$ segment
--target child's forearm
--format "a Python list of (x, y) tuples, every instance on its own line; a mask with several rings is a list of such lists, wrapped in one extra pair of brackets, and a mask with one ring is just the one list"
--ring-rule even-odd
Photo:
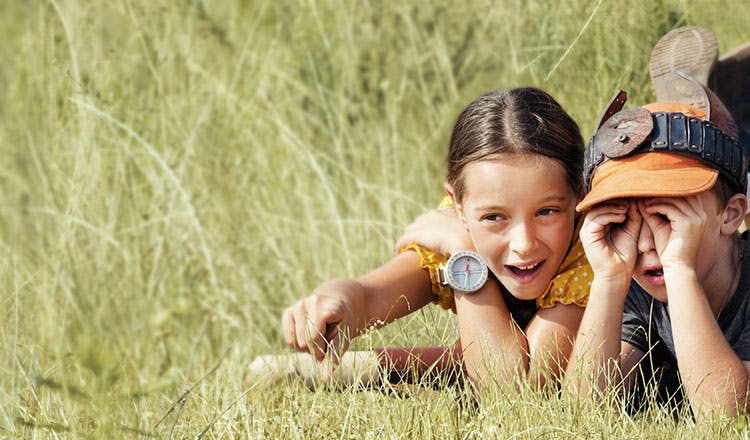
[(614, 384), (619, 383), (619, 360), (621, 344), (621, 324), (625, 299), (630, 279), (623, 277), (622, 279), (605, 281), (595, 278), (592, 284), (588, 303), (581, 322), (566, 373), (566, 381), (568, 390), (581, 398), (596, 397), (603, 391)]
[(549, 379), (557, 385), (561, 382), (570, 357), (575, 339), (585, 308), (572, 304), (557, 303), (554, 307), (539, 310), (528, 325), (525, 332), (529, 349), (529, 383), (537, 389), (543, 388)]
[(455, 296), (459, 331), (465, 369), (470, 379), (482, 389), (495, 385), (502, 387), (515, 385), (516, 379), (528, 370), (528, 360), (526, 339), (511, 318), (502, 296), (499, 286), (494, 282), (488, 282), (483, 288), (474, 293), (468, 294), (456, 292)]
[(694, 271), (665, 271), (665, 280), (667, 287), (672, 329), (679, 370), (687, 397), (695, 414), (702, 415), (717, 410), (732, 414), (747, 410), (748, 372), (743, 363), (729, 345), (719, 327), (701, 286)]
[(419, 257), (414, 251), (406, 251), (399, 254), (388, 262), (356, 280), (363, 288), (363, 311), (360, 332), (372, 326), (380, 327), (423, 307), (435, 299), (428, 271), (419, 266)]
[(287, 343), (300, 351), (311, 351), (318, 360), (322, 360), (331, 347), (342, 352), (346, 350), (350, 340), (372, 326), (381, 326), (422, 307), (435, 297), (431, 292), (431, 284), (428, 272), (420, 267), (418, 256), (413, 252), (404, 252), (382, 266), (355, 280), (343, 278), (330, 280), (320, 284), (309, 296), (301, 299), (282, 313), (282, 332)]

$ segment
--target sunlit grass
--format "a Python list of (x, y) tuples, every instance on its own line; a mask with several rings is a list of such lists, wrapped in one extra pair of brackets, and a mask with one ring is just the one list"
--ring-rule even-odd
[[(651, 100), (647, 66), (650, 48), (665, 31), (685, 23), (712, 26), (724, 52), (750, 38), (749, 12), (727, 1), (653, 2), (634, 5), (607, 0), (464, 2), (166, 1), (4, 1), (0, 7), (0, 150), (0, 281), (3, 316), (0, 326), (0, 437), (182, 437), (356, 438), (539, 438), (619, 437), (624, 438), (747, 436), (745, 419), (699, 423), (656, 410), (631, 419), (616, 407), (586, 412), (567, 402), (528, 392), (486, 399), (480, 408), (470, 405), (463, 389), (311, 392), (298, 383), (252, 388), (243, 381), (246, 364), (258, 354), (285, 351), (279, 332), (280, 311), (326, 278), (357, 275), (388, 259), (403, 225), (440, 200), (444, 156), (451, 125), (464, 104), (492, 88), (532, 85), (548, 89), (573, 114), (587, 137), (604, 104), (618, 87), (629, 91), (632, 104)], [(451, 314), (432, 307), (355, 341), (355, 346), (450, 344), (455, 337)]]

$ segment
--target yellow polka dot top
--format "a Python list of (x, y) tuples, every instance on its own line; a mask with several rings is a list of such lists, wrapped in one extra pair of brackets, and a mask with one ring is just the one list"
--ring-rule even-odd
[[(565, 257), (557, 273), (553, 278), (544, 294), (536, 299), (536, 308), (553, 308), (557, 303), (568, 304), (574, 304), (584, 308), (587, 304), (593, 273), (583, 250), (579, 237), (579, 232), (584, 219), (581, 215), (576, 221), (574, 234), (575, 240)], [(447, 262), (447, 257), (415, 243), (406, 246), (398, 251), (414, 250), (420, 258), (420, 267), (428, 270), (432, 285), (432, 291), (437, 297), (433, 302), (445, 308), (455, 311), (453, 292), (449, 286), (441, 284), (438, 279), (438, 268)], [(440, 204), (440, 208), (452, 206), (450, 197), (446, 197)]]

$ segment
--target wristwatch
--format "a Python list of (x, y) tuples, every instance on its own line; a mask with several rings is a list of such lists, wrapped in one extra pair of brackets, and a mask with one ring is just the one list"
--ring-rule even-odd
[(438, 279), (442, 285), (447, 285), (455, 290), (466, 293), (471, 293), (477, 291), (486, 283), (488, 276), (488, 270), (487, 266), (479, 255), (472, 251), (461, 251), (453, 254), (448, 260), (447, 263), (438, 269)]

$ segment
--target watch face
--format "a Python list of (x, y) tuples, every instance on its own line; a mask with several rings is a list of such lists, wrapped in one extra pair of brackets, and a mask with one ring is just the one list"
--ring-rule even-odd
[(462, 292), (474, 292), (483, 286), (487, 279), (488, 274), (488, 270), (486, 265), (476, 253), (469, 251), (462, 251), (452, 255), (447, 263), (446, 280), (451, 287)]

